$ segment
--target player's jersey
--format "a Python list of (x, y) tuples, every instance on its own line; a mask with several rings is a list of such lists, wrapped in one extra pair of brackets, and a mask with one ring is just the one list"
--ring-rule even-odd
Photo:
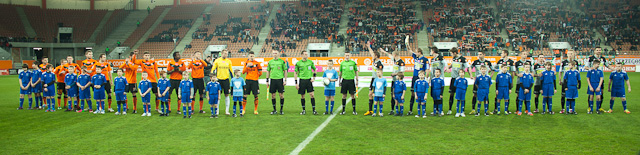
[(500, 72), (502, 65), (507, 65), (508, 67), (508, 72), (510, 73), (516, 70), (515, 65), (514, 67), (514, 62), (511, 58), (510, 60), (507, 56), (507, 58), (501, 58), (496, 64), (493, 69), (497, 72)]
[[(181, 80), (182, 78), (182, 72), (186, 70), (186, 64), (185, 64), (183, 59), (180, 59), (176, 62), (175, 60), (171, 60), (167, 68), (167, 72), (171, 72), (170, 75), (170, 79), (173, 80)], [(174, 71), (177, 67), (179, 71)]]
[[(217, 58), (214, 62), (212, 73), (214, 71), (216, 71), (217, 78), (220, 80), (226, 80), (233, 77), (232, 64), (231, 60), (227, 59)], [(284, 71), (287, 71), (288, 68), (284, 69), (283, 67)], [(284, 63), (282, 64), (287, 64), (285, 63)], [(273, 73), (274, 72), (270, 73), (273, 74)]]
[(414, 88), (416, 93), (426, 93), (429, 88), (429, 83), (425, 80), (416, 80), (414, 84), (415, 85)]
[(102, 74), (105, 75), (107, 81), (109, 81), (111, 80), (110, 73), (112, 72), (112, 68), (110, 64), (107, 62), (98, 62), (94, 64), (93, 68), (90, 69), (94, 72), (95, 72), (97, 67), (101, 67), (102, 69)]
[(428, 68), (429, 70), (429, 63), (427, 58), (423, 56), (419, 57), (415, 54), (412, 54), (412, 56), (414, 60), (414, 71), (413, 75), (414, 77), (418, 77), (419, 73), (419, 71), (425, 71), (425, 73)]
[(490, 76), (488, 75), (480, 75), (482, 76), (478, 76), (476, 82), (475, 80), (478, 90), (479, 91), (488, 91), (491, 85), (492, 85), (492, 81)]
[(468, 66), (466, 58), (462, 56), (458, 56), (460, 57), (455, 57), (452, 59), (451, 68), (451, 77), (454, 78), (458, 78), (459, 76), (459, 72), (461, 71), (465, 72), (463, 71), (468, 68)]
[[(444, 73), (444, 69), (445, 65), (443, 56), (439, 55), (438, 56), (434, 56), (431, 60), (431, 61), (430, 65), (431, 71), (430, 77), (433, 78), (435, 74), (436, 69), (440, 69), (441, 71), (441, 73)], [(439, 77), (444, 77), (444, 74), (440, 74), (442, 75)]]
[(211, 81), (207, 83), (206, 88), (207, 93), (208, 91), (209, 96), (217, 96), (219, 95), (221, 90), (221, 86), (219, 82), (215, 82)]
[(435, 100), (439, 100), (443, 99), (439, 96), (442, 95), (444, 90), (444, 86), (445, 86), (443, 78), (438, 77), (434, 77), (436, 78), (431, 79), (431, 94), (432, 98), (437, 99)]
[[(70, 62), (62, 66), (65, 68), (65, 69), (67, 73), (72, 72), (76, 74), (82, 73), (81, 72), (81, 70), (79, 65), (75, 63), (70, 63)], [(70, 66), (74, 66), (75, 67), (73, 71), (68, 70), (70, 69)]]
[(157, 81), (158, 74), (159, 76), (157, 69), (157, 65), (155, 61), (151, 60), (139, 60), (134, 64), (140, 65), (141, 68), (144, 73), (145, 71), (148, 75), (148, 80), (152, 83), (156, 83)]
[[(262, 74), (262, 67), (260, 63), (254, 60), (252, 61), (247, 60), (243, 69), (243, 74), (246, 74), (245, 79), (248, 80), (252, 80), (257, 81)], [(252, 65), (250, 66), (247, 64), (251, 63)]]
[(520, 91), (524, 91), (524, 89), (531, 89), (531, 85), (532, 86), (534, 82), (533, 80), (533, 76), (529, 73), (524, 73), (522, 77), (519, 78), (521, 83), (520, 83), (522, 87), (521, 86)]
[[(39, 69), (35, 69), (30, 72), (31, 74), (31, 78), (30, 82), (33, 83), (34, 83), (41, 79), (42, 75), (42, 73)], [(36, 85), (40, 85), (42, 84), (38, 84)]]
[(372, 73), (372, 77), (374, 78), (378, 78), (377, 73), (378, 70), (383, 70), (384, 66), (381, 60), (379, 59), (377, 59), (373, 64)]
[(298, 78), (303, 79), (311, 79), (313, 75), (313, 70), (317, 69), (316, 68), (313, 61), (312, 61), (308, 59), (306, 61), (300, 60), (302, 61), (298, 61), (295, 65), (295, 72), (298, 73)]
[[(334, 69), (330, 69), (323, 72), (323, 78), (336, 79), (337, 81), (338, 77), (339, 79), (337, 71)], [(329, 83), (330, 84), (325, 86), (325, 90), (334, 90), (336, 89), (335, 82), (336, 81), (332, 81)]]
[[(149, 79), (146, 80), (141, 80), (138, 86), (140, 92), (144, 94), (145, 93), (149, 90), (151, 92), (153, 91), (148, 89), (152, 89), (152, 87), (151, 83)], [(150, 94), (145, 94), (148, 95)]]
[(46, 72), (46, 66), (50, 64), (48, 63), (42, 63), (44, 64), (40, 64), (39, 67), (39, 68), (42, 73)]
[(386, 92), (386, 88), (387, 84), (386, 79), (382, 78), (377, 78), (373, 81), (374, 91), (374, 96), (378, 97), (382, 97), (385, 93)]
[(556, 80), (555, 72), (553, 71), (546, 71), (542, 72), (542, 75), (540, 79), (542, 83), (543, 84), (547, 85), (550, 84), (554, 84)]
[(356, 74), (354, 74), (358, 71), (357, 64), (355, 61), (351, 60), (346, 60), (340, 63), (340, 73), (342, 78), (346, 80), (352, 80), (354, 79)]
[(497, 87), (504, 87), (511, 88), (512, 86), (512, 76), (508, 73), (501, 73), (497, 75), (496, 84)]
[(571, 62), (575, 62), (577, 66), (578, 64), (579, 66), (579, 62), (578, 61), (574, 59), (575, 60), (563, 60), (561, 63), (561, 67), (560, 72), (564, 73), (570, 70), (569, 65)]
[(57, 81), (56, 82), (60, 83), (64, 83), (64, 79), (66, 75), (66, 70), (63, 66), (63, 65), (56, 67), (53, 72), (56, 76)]
[(490, 61), (486, 59), (482, 60), (478, 59), (478, 60), (473, 61), (471, 67), (475, 69), (475, 76), (477, 77), (483, 74), (480, 71), (480, 67), (484, 65), (485, 66), (487, 67), (487, 71), (484, 73), (488, 75), (489, 71), (491, 71), (492, 65)]
[(53, 83), (55, 82), (56, 78), (55, 79), (56, 75), (54, 73), (50, 72), (47, 72), (43, 73), (42, 77), (43, 85), (43, 87), (45, 83), (46, 84), (49, 86), (45, 87), (49, 90), (47, 91), (54, 91), (55, 87)]
[[(91, 81), (94, 86), (94, 93), (104, 93), (105, 91), (104, 85), (107, 81), (106, 82), (106, 77), (102, 74), (100, 73), (98, 73), (92, 76)], [(101, 87), (99, 88), (95, 88), (96, 85), (101, 85)]]
[(157, 82), (157, 86), (159, 90), (158, 93), (163, 93), (168, 89), (170, 88), (170, 84), (169, 79), (168, 79), (164, 77), (162, 78), (160, 78)]
[(179, 87), (182, 97), (190, 97), (191, 95), (192, 90), (193, 88), (193, 84), (192, 80), (182, 80), (180, 83), (180, 87)]
[(576, 70), (569, 70), (564, 73), (563, 80), (565, 80), (567, 87), (571, 87), (578, 86), (580, 83), (581, 79), (580, 72)]
[(204, 78), (204, 67), (208, 66), (207, 65), (207, 63), (203, 60), (195, 60), (190, 63), (189, 67), (192, 71), (191, 75), (193, 79), (194, 78)]
[(394, 62), (392, 73), (396, 73), (405, 72), (405, 62), (400, 58), (393, 58)]
[(133, 62), (125, 62), (127, 63), (123, 63), (119, 68), (124, 69), (125, 77), (128, 81), (126, 81), (130, 84), (134, 84), (137, 83), (137, 73), (138, 65), (137, 65)]
[(22, 86), (25, 87), (29, 86), (29, 84), (31, 80), (31, 76), (32, 74), (28, 71), (26, 70), (19, 73), (19, 79), (23, 80), (22, 81)]
[(598, 60), (601, 62), (599, 64), (600, 68), (601, 68), (605, 66), (609, 66), (606, 58), (605, 58), (601, 56), (595, 57), (597, 56), (590, 56), (588, 59), (588, 63), (584, 65), (590, 68), (594, 67), (593, 66), (593, 61)]
[(467, 82), (466, 78), (458, 77), (460, 78), (457, 78), (455, 83), (454, 85), (456, 88), (456, 93), (459, 90), (464, 90), (465, 92), (468, 86), (468, 80)]
[(118, 77), (114, 78), (114, 91), (117, 92), (124, 92), (128, 83), (127, 79), (123, 76), (124, 77)]
[(533, 67), (535, 71), (535, 75), (536, 79), (535, 81), (535, 85), (540, 85), (541, 83), (541, 76), (538, 76), (542, 74), (542, 72), (546, 71), (544, 64), (545, 63), (535, 63)]
[(77, 92), (77, 84), (76, 86), (77, 79), (77, 75), (74, 73), (67, 73), (64, 80), (66, 86), (70, 86), (70, 89), (69, 87), (68, 91), (73, 92)]
[[(83, 60), (81, 65), (84, 66), (86, 66), (87, 70), (88, 69), (94, 68), (92, 67), (99, 61), (97, 61), (94, 59), (85, 59), (87, 60)], [(91, 72), (90, 74), (91, 76), (95, 75), (95, 72)]]
[(629, 78), (626, 72), (624, 71), (614, 71), (613, 73), (612, 71), (609, 78), (612, 86), (612, 91), (624, 91), (625, 87), (625, 82), (629, 80)]
[[(516, 73), (518, 74), (522, 74), (525, 73), (525, 68), (524, 70), (525, 63), (526, 65), (528, 61), (528, 64), (533, 65), (532, 61), (527, 59), (528, 58), (521, 58), (520, 60), (515, 62)], [(534, 67), (530, 67), (529, 73), (533, 73), (535, 72), (533, 68)], [(517, 81), (518, 85), (520, 83), (519, 79), (520, 79), (519, 77)]]
[(78, 83), (82, 86), (84, 86), (88, 84), (90, 81), (91, 83), (91, 76), (88, 74), (80, 74), (77, 79), (77, 83)]
[(246, 85), (245, 81), (241, 78), (237, 77), (231, 79), (230, 83), (233, 90), (233, 96), (242, 96), (244, 95), (243, 90), (244, 92), (244, 86)]
[(587, 72), (587, 78), (589, 78), (589, 83), (591, 83), (591, 86), (595, 88), (599, 86), (598, 85), (600, 82), (600, 78), (603, 78), (603, 71), (599, 69), (594, 69), (596, 70), (591, 70)]
[(400, 80), (396, 80), (395, 82), (394, 80), (394, 89), (393, 89), (395, 94), (400, 94), (404, 92), (402, 91), (405, 91), (407, 87), (406, 88), (406, 83), (404, 81)]

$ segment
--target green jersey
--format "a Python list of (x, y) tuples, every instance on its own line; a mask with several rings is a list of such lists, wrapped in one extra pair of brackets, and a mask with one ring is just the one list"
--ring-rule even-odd
[(281, 59), (273, 59), (268, 62), (268, 66), (267, 71), (269, 71), (269, 78), (272, 79), (283, 79), (284, 77), (284, 72), (287, 72), (288, 70), (288, 66), (287, 62)]
[(295, 66), (295, 72), (298, 73), (298, 77), (301, 79), (311, 79), (313, 75), (313, 71), (316, 68), (313, 61), (307, 59), (306, 61), (298, 61)]
[(340, 72), (342, 76), (343, 79), (349, 80), (353, 80), (355, 77), (355, 73), (358, 71), (356, 62), (352, 60), (344, 60), (340, 65)]

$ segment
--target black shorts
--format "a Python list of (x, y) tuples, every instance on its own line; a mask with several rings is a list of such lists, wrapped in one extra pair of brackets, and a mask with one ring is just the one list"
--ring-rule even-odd
[(247, 80), (245, 81), (246, 85), (244, 87), (244, 95), (250, 95), (252, 92), (254, 96), (259, 94), (259, 85), (258, 81), (252, 80)]
[(534, 89), (533, 93), (537, 95), (539, 95), (542, 88), (542, 85), (534, 85)]
[(135, 97), (135, 93), (139, 92), (138, 91), (136, 84), (137, 83), (128, 83), (128, 84), (125, 89), (125, 93), (126, 92), (134, 93), (133, 94)]
[(299, 84), (298, 94), (302, 94), (314, 92), (314, 88), (312, 83), (311, 80), (312, 79), (300, 79)]
[(373, 84), (375, 80), (375, 78), (372, 78), (370, 83), (369, 90), (370, 91), (372, 91), (374, 87), (373, 88)]
[(414, 87), (415, 81), (416, 81), (420, 78), (418, 76), (414, 76), (412, 77), (411, 86), (411, 92), (414, 92)]
[(356, 89), (355, 80), (349, 80), (343, 79), (341, 83), (341, 93), (343, 94), (347, 94), (347, 93), (351, 94), (355, 94), (356, 93)]
[(58, 90), (58, 94), (67, 94), (66, 90), (65, 86), (66, 88), (66, 84), (64, 83), (58, 83), (60, 82), (56, 83), (56, 89)]
[(278, 93), (283, 93), (285, 92), (283, 83), (283, 79), (271, 79), (270, 81), (269, 92), (271, 93), (280, 92)]
[[(168, 96), (170, 97), (173, 91), (174, 89), (176, 93), (177, 94), (181, 93), (179, 91), (180, 80), (176, 80), (170, 79), (170, 87), (168, 92)], [(157, 88), (157, 84), (156, 82), (156, 86)], [(155, 90), (156, 90), (157, 89), (152, 89)], [(155, 91), (153, 92), (156, 93)]]
[(456, 89), (455, 84), (456, 80), (455, 78), (451, 78), (450, 83), (449, 89), (449, 93), (453, 93), (452, 94), (456, 92)]
[(219, 84), (220, 82), (221, 88), (222, 90), (225, 95), (229, 94), (230, 92), (230, 83), (229, 79), (224, 79), (226, 80), (218, 80)]
[(566, 97), (564, 96), (566, 95), (565, 88), (567, 88), (566, 82), (565, 84), (564, 82), (561, 86), (561, 93), (562, 97)]
[(157, 97), (158, 91), (157, 83), (156, 82), (152, 82), (151, 84), (152, 88), (152, 93), (156, 95)]
[(195, 98), (195, 93), (198, 93), (198, 91), (200, 95), (203, 95), (204, 93), (205, 85), (204, 87), (204, 82), (203, 78), (193, 78), (192, 81), (193, 81), (194, 89), (194, 96)]
[(112, 92), (112, 88), (110, 82), (111, 81), (106, 81), (105, 85), (104, 86), (105, 91), (107, 94), (111, 94)]

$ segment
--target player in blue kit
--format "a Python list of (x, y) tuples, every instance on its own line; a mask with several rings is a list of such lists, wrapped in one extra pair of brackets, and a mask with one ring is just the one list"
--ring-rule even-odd
[(236, 108), (237, 104), (240, 104), (240, 117), (243, 117), (243, 106), (242, 106), (244, 91), (244, 86), (246, 85), (245, 80), (241, 78), (241, 71), (237, 69), (235, 70), (234, 71), (235, 77), (232, 78), (230, 82), (232, 89), (233, 100), (234, 102), (233, 109), (233, 113), (232, 117), (236, 117)]
[[(594, 96), (596, 100), (597, 98), (597, 104), (595, 105), (599, 106), (595, 109), (600, 109), (601, 95), (601, 87), (603, 83), (603, 71), (599, 69), (600, 60), (596, 60), (592, 62), (593, 64), (593, 68), (587, 72), (587, 76), (586, 76), (588, 83), (588, 89), (587, 93), (589, 96), (589, 108), (587, 112), (588, 114), (592, 114), (593, 110), (593, 104)], [(602, 112), (598, 111), (596, 112), (599, 114)]]
[[(64, 83), (65, 81), (65, 89), (67, 93), (66, 95), (71, 99), (68, 100), (67, 112), (73, 111), (73, 107), (77, 106), (77, 97), (78, 93), (77, 84), (77, 74), (76, 76), (75, 72), (68, 72), (65, 76)], [(69, 70), (75, 70), (75, 66), (71, 65), (69, 66)], [(78, 109), (80, 108), (75, 108)]]
[(509, 65), (503, 63), (500, 69), (501, 72), (497, 75), (496, 80), (496, 99), (497, 97), (496, 106), (497, 110), (496, 114), (499, 115), (501, 114), (500, 107), (501, 102), (503, 101), (505, 102), (504, 111), (505, 115), (508, 115), (509, 113), (508, 109), (510, 96), (511, 92), (512, 92), (511, 89), (513, 85), (512, 78), (511, 74), (507, 71), (509, 71)]
[[(126, 115), (127, 108), (125, 104), (126, 102), (126, 93), (125, 91), (128, 85), (128, 81), (127, 81), (126, 77), (123, 76), (124, 72), (123, 69), (117, 69), (117, 76), (114, 80), (114, 90), (116, 98), (116, 100), (118, 108), (115, 114), (116, 115)], [(123, 105), (124, 107), (125, 105), (124, 110), (123, 109)]]
[[(399, 72), (401, 73), (395, 76), (397, 76), (396, 81), (393, 81), (393, 101), (394, 99), (398, 106), (399, 107), (394, 109), (396, 109), (395, 116), (401, 116), (403, 115), (404, 105), (404, 98), (406, 91), (406, 85), (404, 81), (403, 80), (404, 76), (402, 72)], [(419, 98), (418, 101), (420, 100)]]
[(454, 87), (456, 87), (455, 91), (455, 98), (457, 101), (457, 108), (455, 117), (466, 117), (466, 115), (464, 113), (465, 101), (467, 88), (468, 86), (468, 82), (466, 78), (464, 78), (464, 72), (460, 72), (458, 73), (459, 75), (457, 79), (456, 79), (454, 83)]
[(170, 84), (170, 80), (166, 78), (167, 72), (165, 71), (160, 71), (159, 74), (160, 76), (157, 82), (158, 96), (158, 98), (161, 102), (161, 112), (160, 116), (169, 116), (170, 112), (168, 102), (168, 97), (167, 95), (169, 91), (171, 86)]
[(29, 70), (28, 72), (28, 66), (27, 64), (23, 64), (22, 69), (23, 71), (19, 73), (19, 77), (20, 95), (20, 100), (19, 107), (16, 109), (21, 110), (23, 109), (24, 98), (26, 94), (29, 100), (29, 103), (31, 106), (32, 102), (30, 90), (31, 84), (30, 86), (31, 80), (31, 74)]
[[(178, 98), (181, 98), (182, 102), (183, 103), (191, 103), (191, 98), (193, 98), (193, 90), (194, 88), (193, 81), (189, 79), (189, 73), (186, 71), (184, 71), (182, 80), (180, 82), (179, 89)], [(190, 104), (183, 104), (183, 114), (183, 118), (187, 118), (187, 112), (188, 114), (188, 118), (189, 118), (193, 117), (191, 116), (193, 112), (194, 111), (190, 110), (187, 111), (187, 107), (188, 109), (192, 109)], [(181, 96), (185, 96), (184, 98)]]
[(81, 112), (84, 110), (85, 102), (85, 100), (89, 108), (88, 110), (89, 112), (93, 112), (93, 110), (91, 102), (91, 93), (90, 89), (91, 85), (91, 77), (88, 73), (87, 70), (87, 66), (82, 66), (81, 69), (82, 73), (78, 76), (76, 85), (78, 86), (78, 93), (80, 105), (80, 109), (75, 112)]
[[(32, 64), (33, 71), (32, 69), (31, 74), (31, 80), (30, 82), (31, 88), (30, 92), (33, 93), (35, 100), (35, 106), (32, 108), (35, 109), (42, 109), (42, 98), (41, 94), (42, 90), (42, 86), (41, 82), (42, 72), (39, 67), (39, 63), (37, 61)], [(29, 105), (29, 109), (32, 109), (31, 106), (32, 105)]]
[(414, 95), (416, 95), (415, 90), (415, 83), (419, 78), (419, 72), (423, 71), (426, 74), (425, 77), (429, 75), (428, 74), (427, 69), (429, 69), (429, 63), (427, 58), (423, 56), (423, 52), (422, 49), (418, 48), (416, 53), (410, 48), (407, 49), (411, 52), (412, 52), (412, 56), (414, 60), (414, 68), (411, 87), (412, 95), (410, 99), (410, 104), (409, 111), (406, 115), (413, 115), (412, 110), (417, 96)]
[(387, 83), (386, 79), (382, 77), (382, 70), (377, 70), (377, 78), (373, 81), (372, 85), (374, 88), (374, 99), (375, 103), (373, 109), (374, 109), (373, 112), (372, 116), (375, 117), (377, 112), (380, 117), (383, 117), (383, 103), (385, 99), (386, 95), (386, 91)]
[(541, 78), (540, 78), (542, 86), (541, 93), (543, 97), (543, 103), (542, 108), (543, 106), (542, 114), (548, 113), (553, 115), (554, 113), (552, 110), (552, 104), (553, 106), (552, 98), (557, 91), (556, 88), (556, 76), (554, 71), (552, 71), (552, 63), (550, 62), (545, 62), (545, 69), (547, 70), (541, 73)]
[(520, 88), (518, 96), (518, 108), (517, 115), (522, 115), (522, 103), (524, 102), (526, 106), (526, 109), (525, 114), (527, 114), (531, 116), (533, 116), (533, 114), (530, 110), (531, 106), (530, 104), (531, 96), (531, 88), (533, 87), (534, 83), (533, 76), (530, 71), (531, 67), (530, 63), (526, 62), (524, 65), (524, 73), (522, 73), (522, 75), (519, 79), (520, 83), (519, 84), (519, 88)]
[[(418, 113), (415, 117), (419, 118), (420, 117), (426, 118), (426, 101), (428, 97), (427, 97), (426, 93), (428, 92), (429, 88), (429, 84), (427, 80), (425, 78), (425, 73), (424, 71), (420, 71), (418, 75), (419, 79), (414, 82), (412, 87), (414, 87), (413, 95), (416, 96), (416, 101), (418, 104)], [(402, 113), (404, 109), (404, 105), (401, 109), (402, 109)]]
[(443, 108), (443, 95), (445, 84), (444, 85), (444, 80), (441, 76), (441, 70), (439, 69), (435, 69), (434, 75), (435, 74), (433, 79), (431, 79), (431, 90), (430, 94), (433, 99), (434, 104), (434, 112), (432, 113), (432, 117), (436, 115), (440, 117), (444, 115)]
[(46, 99), (47, 109), (45, 112), (54, 112), (56, 107), (55, 106), (55, 99), (54, 99), (56, 92), (54, 84), (55, 84), (56, 80), (56, 76), (53, 72), (53, 66), (49, 63), (46, 67), (46, 72), (42, 74), (43, 88), (43, 95)]
[(564, 90), (567, 101), (566, 107), (567, 111), (565, 114), (578, 114), (575, 110), (575, 101), (578, 97), (578, 91), (581, 87), (581, 78), (580, 73), (577, 69), (576, 71), (577, 62), (570, 62), (567, 69), (564, 73), (563, 80), (563, 82), (566, 86), (565, 90)]
[(93, 114), (98, 114), (98, 113), (102, 114), (106, 113), (104, 111), (105, 88), (103, 87), (107, 84), (106, 78), (104, 74), (102, 74), (102, 67), (96, 67), (95, 70), (95, 75), (91, 78), (91, 82), (93, 86), (94, 98), (95, 101), (96, 99), (97, 110), (93, 112), (95, 113)]
[[(323, 78), (326, 78), (330, 80), (329, 84), (325, 86), (324, 92), (325, 98), (325, 115), (329, 115), (333, 114), (334, 101), (335, 93), (336, 88), (335, 83), (338, 79), (339, 78), (338, 73), (333, 67), (334, 63), (333, 60), (328, 60), (327, 65), (328, 69), (324, 71), (323, 76)], [(329, 106), (329, 101), (330, 103), (330, 109)]]
[(144, 72), (142, 72), (140, 82), (138, 86), (139, 87), (138, 92), (140, 94), (143, 105), (143, 114), (140, 116), (151, 116), (150, 109), (150, 105), (151, 97), (150, 93), (152, 92), (152, 87), (153, 87), (149, 79), (148, 78), (148, 73)]
[(627, 108), (626, 103), (625, 85), (625, 81), (626, 82), (628, 89), (629, 94), (631, 92), (631, 88), (629, 80), (629, 78), (626, 72), (622, 70), (623, 65), (621, 64), (623, 63), (618, 62), (615, 66), (615, 71), (611, 73), (609, 78), (610, 80), (608, 84), (608, 91), (611, 92), (610, 109), (606, 112), (608, 113), (612, 113), (613, 111), (613, 107), (615, 100), (615, 98), (619, 98), (621, 99), (623, 108), (625, 113), (630, 114), (630, 112)]
[(485, 116), (489, 116), (488, 109), (489, 109), (488, 104), (489, 106), (488, 97), (489, 93), (489, 89), (492, 84), (491, 76), (488, 75), (486, 71), (488, 70), (488, 67), (484, 65), (480, 67), (480, 71), (481, 75), (477, 77), (475, 83), (474, 83), (478, 89), (477, 92), (477, 99), (478, 103), (477, 112), (475, 116), (480, 116), (480, 109), (484, 103), (485, 109)]
[(218, 104), (222, 90), (220, 83), (217, 80), (217, 76), (215, 73), (211, 73), (209, 77), (210, 77), (210, 81), (207, 84), (205, 90), (206, 95), (207, 93), (207, 100), (208, 100), (211, 107), (211, 117), (209, 118), (218, 118), (218, 112), (217, 114), (218, 108)]

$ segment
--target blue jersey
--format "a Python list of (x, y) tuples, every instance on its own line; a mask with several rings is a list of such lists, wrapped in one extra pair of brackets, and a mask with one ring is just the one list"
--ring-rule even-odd
[(243, 96), (244, 94), (244, 89), (243, 89), (246, 84), (244, 80), (242, 78), (236, 77), (231, 79), (230, 83), (233, 90), (233, 94), (232, 95), (237, 97), (239, 96)]
[(612, 91), (624, 91), (625, 86), (625, 82), (629, 80), (629, 78), (626, 72), (625, 71), (617, 72), (619, 71), (614, 71), (613, 73), (612, 71), (609, 78), (612, 86)]
[(91, 81), (91, 78), (89, 74), (80, 74), (77, 79), (77, 83), (78, 83), (83, 86), (84, 86)]
[[(42, 75), (42, 73), (39, 69), (35, 69), (31, 71), (31, 82), (34, 83), (41, 79)], [(39, 83), (38, 85), (40, 85)]]
[(396, 80), (398, 81), (394, 81), (394, 93), (396, 94), (400, 94), (404, 92), (402, 91), (405, 91), (407, 87), (406, 88), (406, 84), (405, 82), (401, 80)]
[(432, 98), (437, 99), (435, 100), (440, 100), (443, 99), (439, 96), (442, 95), (443, 95), (444, 87), (445, 86), (444, 81), (442, 78), (438, 77), (431, 79), (431, 94)]
[[(94, 93), (104, 93), (105, 91), (104, 85), (107, 81), (106, 82), (106, 78), (103, 74), (99, 73), (97, 74), (95, 74), (91, 79), (92, 84), (93, 82), (94, 88)], [(103, 85), (99, 88), (95, 88), (95, 85)]]
[(581, 80), (580, 72), (576, 70), (569, 70), (564, 73), (564, 77), (563, 78), (568, 88), (569, 87), (577, 87), (579, 85), (579, 81)]
[[(324, 71), (323, 76), (323, 78), (336, 79), (336, 80), (338, 79), (338, 75), (337, 71), (333, 69), (329, 69), (329, 70)], [(325, 90), (334, 90), (336, 89), (335, 82), (336, 81), (332, 81), (329, 83), (330, 84), (325, 86)]]
[(429, 63), (427, 58), (423, 56), (419, 57), (418, 58), (416, 54), (412, 54), (412, 56), (414, 59), (414, 69), (413, 76), (416, 77), (419, 75), (419, 71), (425, 71), (426, 73), (426, 69), (430, 68), (428, 67)]
[(22, 85), (23, 87), (27, 87), (31, 80), (31, 74), (30, 72), (25, 70), (25, 71), (20, 72), (19, 75), (19, 79), (23, 80), (22, 81)]
[(456, 78), (455, 84), (454, 86), (456, 87), (456, 91), (461, 90), (467, 91), (466, 90), (468, 86), (468, 82), (466, 78), (462, 77), (461, 77), (457, 79)]
[(65, 75), (65, 77), (64, 82), (66, 86), (70, 86), (70, 88), (68, 90), (72, 92), (77, 92), (77, 84), (76, 86), (77, 79), (77, 75), (73, 73), (69, 73)]
[(523, 76), (519, 78), (520, 83), (521, 81), (522, 88), (521, 86), (521, 91), (523, 91), (525, 89), (531, 89), (532, 84), (534, 83), (533, 76), (529, 73), (523, 73)]
[(55, 87), (54, 85), (56, 78), (54, 73), (50, 72), (46, 72), (42, 74), (43, 87), (45, 83), (49, 85), (46, 87), (48, 90), (49, 91), (55, 91)]
[(416, 80), (414, 84), (415, 85), (414, 88), (416, 93), (426, 93), (429, 88), (429, 83), (425, 80)]
[[(144, 93), (151, 88), (152, 88), (151, 82), (147, 79), (148, 80), (141, 80), (138, 87), (139, 87), (139, 91), (142, 93)], [(144, 95), (147, 96), (149, 96), (149, 94)], [(152, 92), (151, 90), (150, 92)]]
[(190, 80), (181, 80), (179, 88), (183, 99), (184, 98), (190, 98), (193, 87), (194, 86), (192, 81)]
[(221, 90), (221, 86), (219, 82), (215, 82), (211, 81), (207, 83), (206, 87), (206, 91), (207, 91), (209, 96), (216, 96), (216, 98), (219, 94)]
[(597, 88), (599, 83), (600, 83), (600, 78), (603, 78), (603, 71), (599, 69), (595, 69), (587, 72), (587, 78), (589, 78), (589, 82), (594, 89), (596, 89)]
[(542, 72), (542, 74), (541, 79), (540, 79), (543, 85), (545, 85), (554, 84), (556, 80), (555, 72), (553, 71), (546, 71)]
[(478, 76), (475, 84), (477, 85), (478, 91), (488, 91), (491, 85), (492, 85), (492, 81), (490, 76), (488, 75), (481, 75), (479, 76)]
[(387, 83), (386, 79), (382, 78), (377, 78), (373, 81), (372, 85), (374, 86), (374, 96), (378, 97), (382, 97), (385, 94), (386, 90)]
[(116, 92), (120, 92), (120, 93), (125, 91), (126, 87), (128, 84), (127, 80), (123, 75), (122, 77), (118, 77), (114, 78), (114, 91)]
[[(158, 94), (159, 93), (163, 93), (168, 89), (170, 88), (170, 84), (169, 79), (165, 78), (160, 78), (157, 82), (157, 86), (159, 90)], [(168, 91), (167, 93), (169, 93)]]
[(511, 88), (512, 86), (512, 78), (510, 74), (508, 73), (501, 73), (497, 75), (496, 84), (497, 87), (504, 87)]

